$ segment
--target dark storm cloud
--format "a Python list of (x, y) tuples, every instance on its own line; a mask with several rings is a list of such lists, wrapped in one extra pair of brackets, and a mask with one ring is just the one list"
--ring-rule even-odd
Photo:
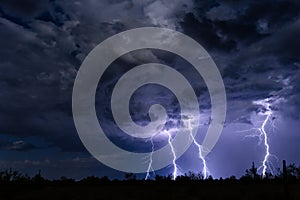
[[(300, 12), (300, 3), (296, 1), (246, 1), (238, 2), (229, 0), (219, 1), (174, 1), (170, 0), (148, 1), (131, 0), (127, 1), (96, 1), (90, 0), (66, 1), (0, 0), (0, 132), (19, 137), (14, 141), (3, 141), (0, 145), (1, 150), (22, 151), (35, 150), (37, 146), (23, 139), (32, 135), (41, 137), (48, 141), (47, 147), (58, 147), (59, 151), (70, 152), (80, 152), (85, 151), (77, 135), (73, 122), (71, 110), (71, 101), (72, 87), (77, 71), (86, 55), (98, 44), (109, 36), (131, 28), (147, 26), (155, 26), (166, 27), (178, 30), (190, 36), (204, 46), (215, 61), (220, 70), (223, 77), (227, 93), (228, 103), (227, 124), (234, 123), (253, 124), (250, 118), (251, 112), (258, 112), (259, 106), (252, 104), (253, 101), (272, 96), (282, 97), (286, 99), (273, 108), (288, 118), (299, 119), (300, 100), (300, 62), (299, 58)], [(192, 82), (194, 82), (200, 103), (200, 109), (205, 111), (210, 109), (207, 91), (204, 83), (194, 76), (190, 76)], [(125, 63), (144, 62), (152, 61), (166, 63), (150, 51), (143, 51), (135, 56), (129, 55), (125, 58)], [(21, 160), (19, 164), (50, 166), (53, 161), (37, 161)], [(104, 85), (109, 86), (117, 77), (112, 73), (107, 75)], [(184, 64), (176, 59), (169, 63), (180, 69), (186, 68)], [(168, 101), (171, 110), (177, 106), (175, 101), (169, 102), (169, 95), (162, 97), (161, 101)], [(135, 96), (149, 102), (142, 91)], [(148, 122), (147, 113), (143, 112), (144, 120), (144, 124)], [(104, 90), (97, 93), (106, 95)], [(114, 126), (108, 120), (107, 125)], [(168, 55), (161, 54), (168, 60)], [(62, 165), (59, 161), (55, 165)], [(106, 110), (100, 110), (105, 114)]]
[[(40, 134), (37, 132), (64, 132), (63, 136), (72, 130), (71, 125), (63, 131), (64, 124), (58, 125), (52, 117), (57, 116), (58, 121), (67, 121), (71, 123), (70, 95), (73, 81), (78, 67), (85, 56), (95, 45), (108, 36), (126, 29), (126, 26), (131, 26), (132, 20), (137, 21), (138, 15), (142, 19), (148, 19), (150, 23), (163, 26), (174, 25), (179, 23), (184, 32), (196, 39), (214, 54), (214, 49), (224, 54), (228, 52), (236, 52), (237, 57), (229, 55), (232, 59), (226, 63), (221, 63), (224, 67), (224, 76), (237, 81), (227, 81), (228, 100), (245, 100), (247, 104), (256, 99), (265, 97), (272, 91), (280, 89), (280, 83), (266, 78), (273, 69), (277, 61), (256, 60), (251, 64), (245, 62), (259, 56), (270, 54), (280, 54), (283, 48), (294, 53), (286, 52), (289, 56), (297, 54), (296, 48), (288, 48), (291, 42), (286, 43), (285, 40), (292, 41), (295, 36), (296, 25), (290, 25), (297, 16), (296, 9), (298, 5), (294, 2), (272, 4), (268, 2), (254, 3), (250, 2), (235, 4), (229, 1), (214, 3), (195, 3), (195, 8), (191, 9), (193, 3), (189, 2), (185, 4), (178, 3), (171, 5), (166, 1), (140, 3), (132, 1), (114, 2), (81, 2), (73, 3), (65, 1), (44, 4), (31, 1), (25, 2), (31, 5), (31, 10), (13, 1), (3, 1), (2, 10), (15, 18), (21, 18), (25, 14), (29, 16), (25, 27), (11, 20), (4, 13), (1, 22), (4, 31), (1, 31), (1, 38), (12, 37), (13, 41), (5, 40), (0, 41), (5, 48), (1, 49), (2, 87), (6, 89), (2, 99), (4, 103), (2, 110), (6, 112), (3, 122), (3, 130), (18, 133), (20, 129), (15, 127), (13, 122), (25, 123), (21, 127), (31, 124), (31, 130), (28, 134)], [(253, 78), (258, 73), (265, 74), (265, 80), (258, 82)], [(281, 25), (290, 27), (278, 33), (273, 34)], [(104, 14), (97, 14), (99, 9), (103, 8), (107, 8)], [(288, 11), (278, 14), (282, 5)], [(134, 11), (130, 14), (120, 11), (123, 9)], [(54, 110), (59, 110), (54, 115), (45, 113)], [(182, 20), (176, 17), (176, 12), (181, 13)], [(46, 122), (50, 122), (49, 127), (42, 131), (40, 127), (48, 127)], [(12, 8), (16, 12), (8, 12)], [(184, 15), (190, 9), (191, 13)], [(275, 49), (269, 48), (275, 44)], [(261, 14), (256, 13), (257, 8)], [(84, 8), (79, 7), (84, 3)], [(246, 47), (250, 43), (250, 49)]]
[(25, 142), (21, 140), (17, 140), (19, 141), (10, 142), (0, 141), (0, 149), (3, 150), (11, 150), (22, 151), (26, 151), (36, 149), (34, 148), (36, 147), (31, 144)]
[(238, 3), (231, 1), (217, 1), (217, 2), (205, 4), (206, 10), (203, 10), (203, 3), (196, 3), (196, 11), (187, 15), (182, 23), (183, 30), (204, 45), (216, 61), (218, 66), (222, 71), (228, 98), (228, 107), (232, 111), (228, 113), (227, 121), (234, 121), (239, 118), (240, 112), (246, 113), (242, 119), (249, 118), (245, 121), (249, 121), (250, 110), (254, 111), (258, 108), (251, 103), (255, 100), (263, 99), (278, 93), (280, 97), (284, 97), (293, 109), (284, 109), (282, 112), (290, 111), (289, 116), (294, 116), (299, 109), (296, 102), (290, 98), (292, 93), (295, 99), (297, 92), (294, 85), (297, 85), (299, 66), (299, 46), (297, 38), (299, 34), (300, 4), (295, 1), (258, 1), (260, 2), (247, 1)]
[(43, 12), (50, 2), (46, 0), (37, 1), (33, 0), (16, 1), (18, 0), (1, 0), (0, 3), (0, 14), (2, 17), (14, 22), (20, 25), (27, 26), (26, 23)]
[[(1, 69), (0, 73), (1, 79), (1, 120), (1, 131), (12, 134), (18, 135), (23, 137), (29, 135), (43, 135), (50, 140), (62, 134), (70, 134), (74, 130), (67, 127), (71, 125), (72, 119), (67, 124), (62, 121), (67, 121), (71, 114), (68, 95), (71, 94), (72, 83), (76, 73), (74, 63), (76, 63), (71, 53), (76, 47), (69, 32), (63, 29), (72, 26), (67, 24), (61, 28), (52, 23), (38, 20), (29, 21), (27, 24), (29, 28), (25, 27), (7, 19), (1, 17), (0, 22), (1, 30), (0, 34), (1, 40), (1, 45), (6, 48), (1, 48), (1, 64), (0, 62)], [(61, 120), (59, 126), (55, 121)], [(8, 38), (14, 38), (10, 41)]]
[(183, 22), (182, 21), (181, 25), (185, 33), (192, 37), (194, 39), (201, 43), (205, 48), (209, 48), (217, 49), (223, 51), (231, 51), (235, 49), (236, 47), (235, 41), (227, 38), (223, 37), (222, 33), (217, 30), (214, 26), (214, 24), (209, 20), (205, 18), (202, 18), (200, 22), (194, 15), (195, 14), (189, 13), (191, 14), (186, 15)]
[(299, 17), (299, 12), (300, 4), (295, 1), (261, 1), (257, 2), (249, 1), (245, 1), (239, 3), (230, 1), (220, 1), (207, 11), (201, 12), (198, 16), (198, 20), (206, 19), (210, 20), (213, 24), (214, 29), (224, 34), (224, 37), (235, 40), (239, 43), (246, 44), (255, 43), (290, 24), (296, 21)]
[(293, 62), (299, 60), (299, 58), (300, 54), (298, 50), (300, 43), (297, 37), (300, 33), (300, 19), (298, 19), (298, 20), (284, 27), (283, 29), (279, 30), (271, 36), (253, 45), (252, 44), (246, 54), (249, 56), (260, 56), (264, 55), (264, 56), (269, 54), (277, 56), (278, 58), (284, 60), (282, 61), (289, 59)]
[[(41, 135), (63, 150), (70, 151), (82, 151), (83, 148), (77, 135), (72, 121), (71, 110), (71, 95), (74, 79), (81, 62), (91, 49), (107, 37), (133, 26), (150, 25), (155, 18), (158, 25), (170, 17), (175, 24), (176, 17), (172, 10), (179, 10), (184, 5), (176, 3), (171, 5), (164, 1), (154, 3), (150, 1), (142, 3), (127, 1), (98, 1), (79, 1), (75, 2), (63, 1), (32, 1), (28, 0), (21, 3), (14, 1), (0, 1), (0, 23), (1, 29), (0, 33), (1, 49), (0, 65), (1, 89), (1, 110), (0, 119), (1, 131), (19, 136)], [(172, 8), (166, 16), (164, 11), (158, 11), (159, 5), (164, 9)], [(129, 12), (123, 12), (125, 8)]]

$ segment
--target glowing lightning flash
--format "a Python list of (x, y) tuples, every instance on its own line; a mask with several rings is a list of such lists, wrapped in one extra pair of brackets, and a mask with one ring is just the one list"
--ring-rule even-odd
[(268, 135), (265, 129), (266, 125), (270, 119), (273, 113), (270, 107), (269, 98), (252, 102), (257, 105), (262, 105), (265, 110), (266, 111), (259, 113), (262, 115), (266, 116), (260, 128), (257, 128), (257, 129), (260, 133), (260, 138), (264, 137), (263, 138), (265, 149), (265, 154), (264, 159), (260, 168), (262, 168), (262, 176), (265, 177), (266, 175), (267, 167), (268, 169), (267, 165), (269, 161), (270, 151), (269, 152), (270, 147), (268, 141)]
[(152, 168), (152, 164), (153, 160), (152, 155), (153, 157), (154, 147), (153, 138), (152, 136), (150, 140), (151, 142), (152, 148), (149, 158), (149, 162), (146, 175), (145, 178), (146, 181), (148, 179), (150, 175), (150, 171)]
[[(168, 139), (168, 143), (171, 149), (172, 154), (173, 158), (172, 162), (173, 166), (173, 168), (172, 179), (175, 180), (178, 174), (178, 168), (176, 162), (177, 157), (176, 156), (175, 150), (171, 142), (172, 138), (171, 134), (167, 131), (165, 130), (163, 133), (167, 135)], [(152, 148), (151, 152), (149, 156), (149, 162), (145, 178), (146, 181), (148, 179), (150, 175), (150, 171), (153, 171), (152, 166), (153, 161), (152, 157), (154, 152), (154, 146), (153, 137), (151, 137), (151, 142)]]
[(206, 161), (202, 153), (203, 152), (203, 148), (196, 140), (192, 133), (193, 128), (192, 125), (190, 117), (187, 121), (188, 121), (188, 128), (190, 132), (190, 137), (192, 138), (193, 142), (198, 148), (198, 155), (200, 160), (201, 160), (203, 164), (202, 175), (203, 173), (203, 178), (206, 179), (209, 171), (206, 164)]
[[(277, 103), (281, 101), (284, 101), (284, 99), (277, 96), (273, 96), (275, 97), (271, 97), (260, 100), (253, 101), (253, 104), (261, 106), (264, 109), (258, 112), (259, 115), (264, 116), (262, 123), (259, 127), (252, 128), (247, 130), (239, 131), (240, 132), (246, 132), (255, 130), (257, 132), (255, 133), (244, 137), (258, 137), (259, 139), (259, 144), (263, 142), (264, 147), (265, 149), (264, 158), (262, 162), (262, 165), (257, 169), (260, 170), (262, 169), (262, 176), (265, 177), (268, 169), (273, 175), (273, 166), (269, 159), (270, 159), (271, 155), (277, 159), (278, 158), (276, 156), (271, 154), (270, 151), (270, 147), (269, 140), (268, 136), (269, 136), (266, 130), (266, 126), (269, 124), (272, 128), (276, 128), (273, 121), (274, 117), (274, 113), (272, 110), (271, 105)], [(258, 132), (259, 134), (256, 133)]]
[[(205, 158), (203, 155), (203, 150), (204, 152), (203, 146), (198, 143), (195, 138), (193, 134), (192, 118), (188, 118), (187, 123), (187, 127), (189, 131), (190, 135), (190, 137), (195, 145), (197, 146), (198, 150), (198, 157), (202, 162), (203, 166), (202, 170), (203, 178), (206, 179), (209, 173), (209, 172)], [(163, 134), (167, 135), (168, 139), (168, 143), (171, 149), (172, 154), (173, 158), (172, 162), (173, 168), (172, 179), (175, 180), (178, 175), (178, 167), (176, 163), (176, 159), (177, 159), (174, 147), (173, 146), (171, 141), (172, 139), (171, 133), (169, 131), (165, 130), (164, 129)], [(153, 161), (152, 158), (154, 150), (154, 146), (153, 137), (151, 137), (150, 140), (151, 140), (152, 148), (151, 152), (149, 155), (149, 162), (145, 178), (146, 181), (150, 176), (150, 172), (153, 171), (152, 166)]]
[(168, 142), (172, 152), (173, 158), (173, 162), (172, 160), (173, 166), (173, 172), (172, 176), (173, 180), (175, 180), (177, 176), (178, 170), (176, 162), (176, 154), (173, 146), (171, 142), (172, 136), (171, 138), (171, 134), (167, 131), (166, 132), (168, 136)]

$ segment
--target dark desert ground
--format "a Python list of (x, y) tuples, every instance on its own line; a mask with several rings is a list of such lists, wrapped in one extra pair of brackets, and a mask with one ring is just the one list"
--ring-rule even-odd
[(126, 173), (123, 180), (109, 180), (108, 177), (100, 177), (90, 176), (77, 181), (66, 177), (62, 177), (57, 180), (48, 180), (42, 177), (41, 172), (38, 172), (34, 177), (29, 177), (12, 170), (8, 170), (1, 173), (0, 192), (1, 199), (35, 200), (36, 199), (82, 199), (93, 200), (108, 199), (134, 199), (179, 199), (213, 199), (250, 199), (261, 200), (265, 199), (284, 200), (296, 200), (300, 199), (300, 168), (292, 164), (286, 166), (283, 162), (283, 170), (278, 169), (278, 174), (274, 176), (270, 174), (262, 178), (257, 172), (257, 169), (253, 163), (251, 167), (245, 171), (245, 175), (238, 179), (234, 176), (224, 179), (213, 179), (211, 176), (204, 180), (201, 173), (197, 174), (190, 172), (184, 175), (177, 177), (175, 181), (171, 179), (171, 175), (167, 176), (156, 175), (155, 179), (151, 180), (145, 180), (137, 179), (135, 175), (130, 173)]

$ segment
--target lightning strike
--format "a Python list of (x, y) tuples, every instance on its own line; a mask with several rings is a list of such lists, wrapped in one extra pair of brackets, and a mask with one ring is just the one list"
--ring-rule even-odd
[(149, 162), (146, 174), (145, 179), (146, 180), (149, 178), (151, 169), (152, 169), (153, 156), (154, 148), (154, 144), (152, 136), (151, 139), (150, 139), (152, 147), (151, 152), (149, 156)]
[(260, 130), (263, 135), (264, 139), (264, 143), (266, 151), (262, 166), (263, 166), (263, 170), (262, 173), (264, 177), (266, 174), (267, 167), (266, 163), (268, 162), (268, 159), (270, 155), (268, 140), (268, 138), (267, 134), (265, 130), (265, 126), (267, 122), (268, 122), (271, 115), (272, 114), (268, 114), (266, 118), (263, 123), (262, 128)]
[[(198, 157), (202, 163), (203, 167), (202, 170), (203, 178), (206, 179), (210, 173), (209, 172), (205, 158), (203, 155), (204, 150), (203, 146), (198, 143), (195, 138), (193, 134), (193, 132), (192, 117), (189, 117), (188, 119), (184, 121), (184, 123), (188, 129), (189, 130), (190, 138), (195, 145), (197, 146), (198, 150)], [(178, 175), (179, 169), (176, 163), (177, 158), (176, 153), (171, 141), (172, 141), (172, 136), (170, 132), (166, 130), (165, 130), (161, 133), (164, 135), (168, 137), (168, 143), (171, 149), (171, 153), (173, 157), (172, 162), (173, 167), (172, 178), (174, 180), (176, 179)], [(149, 159), (145, 179), (144, 177), (145, 180), (149, 179), (151, 171), (153, 171), (152, 167), (153, 159), (153, 154), (155, 149), (154, 146), (153, 137), (150, 138), (150, 139), (152, 147), (151, 154), (150, 152), (149, 157), (146, 157)]]
[(266, 110), (265, 111), (258, 113), (260, 114), (264, 116), (265, 116), (265, 118), (260, 128), (257, 128), (257, 129), (260, 133), (260, 137), (261, 141), (263, 139), (265, 150), (265, 155), (262, 164), (260, 168), (262, 168), (262, 176), (264, 177), (266, 176), (266, 172), (268, 168), (268, 164), (270, 155), (270, 146), (268, 142), (268, 135), (265, 128), (266, 128), (267, 123), (269, 122), (271, 117), (273, 113), (270, 107), (271, 106), (269, 102), (270, 100), (271, 99), (267, 98), (263, 100), (254, 101), (253, 103), (257, 105), (264, 106), (262, 107)]
[(264, 119), (263, 119), (261, 124), (257, 127), (241, 131), (237, 131), (239, 132), (243, 132), (254, 131), (256, 132), (249, 135), (244, 136), (247, 137), (258, 137), (259, 141), (258, 144), (263, 144), (265, 150), (264, 155), (264, 157), (261, 166), (257, 169), (260, 170), (263, 177), (266, 177), (267, 171), (269, 170), (271, 174), (275, 174), (273, 172), (274, 167), (270, 161), (271, 156), (278, 160), (278, 158), (270, 153), (269, 135), (267, 130), (266, 129), (267, 126), (270, 126), (271, 130), (275, 129), (274, 119), (276, 119), (274, 115), (274, 113), (272, 109), (272, 105), (275, 105), (282, 101), (285, 101), (285, 99), (278, 96), (273, 96), (271, 97), (260, 100), (254, 101), (253, 100), (253, 104), (258, 105), (262, 107), (262, 110), (259, 111), (258, 115), (264, 116)]
[(177, 176), (178, 170), (178, 168), (176, 162), (176, 154), (173, 146), (171, 142), (172, 136), (171, 138), (171, 134), (167, 131), (166, 132), (168, 136), (168, 142), (172, 152), (173, 158), (173, 162), (172, 160), (173, 166), (173, 168), (172, 179), (175, 180)]
[(203, 178), (206, 179), (209, 172), (208, 168), (207, 167), (206, 161), (202, 153), (203, 152), (203, 148), (196, 140), (192, 133), (193, 128), (192, 125), (190, 117), (187, 121), (188, 123), (188, 128), (190, 132), (190, 136), (193, 142), (198, 148), (198, 155), (200, 160), (201, 160), (203, 164), (202, 175), (203, 173)]

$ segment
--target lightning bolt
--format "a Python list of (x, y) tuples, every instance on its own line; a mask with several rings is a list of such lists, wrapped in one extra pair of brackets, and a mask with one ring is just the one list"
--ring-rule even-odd
[(150, 139), (152, 147), (151, 152), (149, 156), (149, 162), (146, 175), (145, 177), (145, 181), (146, 180), (149, 178), (151, 169), (152, 169), (153, 155), (154, 150), (154, 146), (153, 137), (150, 138), (152, 139)]
[[(187, 117), (189, 118), (185, 121), (183, 122), (187, 122), (187, 127), (189, 131), (190, 135), (190, 137), (195, 145), (197, 146), (198, 150), (198, 157), (202, 162), (203, 166), (202, 170), (203, 178), (206, 179), (210, 173), (209, 172), (205, 158), (203, 155), (204, 150), (203, 146), (198, 143), (195, 138), (193, 134), (192, 117)], [(168, 143), (171, 149), (172, 154), (173, 158), (172, 163), (173, 167), (172, 178), (174, 181), (178, 175), (179, 169), (176, 163), (177, 158), (176, 153), (171, 141), (172, 141), (172, 136), (170, 132), (166, 130), (165, 129), (162, 133), (168, 137)], [(146, 181), (150, 176), (150, 172), (153, 171), (152, 166), (153, 160), (154, 146), (153, 137), (149, 140), (151, 141), (152, 149), (150, 154), (149, 155), (149, 161), (147, 170), (145, 178)]]
[(259, 132), (260, 141), (264, 142), (265, 151), (265, 155), (262, 164), (258, 169), (262, 169), (262, 176), (266, 178), (266, 173), (268, 169), (272, 173), (270, 174), (274, 174), (272, 168), (274, 168), (272, 164), (269, 160), (270, 156), (271, 156), (275, 157), (278, 161), (278, 158), (274, 155), (270, 154), (270, 146), (268, 136), (266, 129), (267, 123), (268, 125), (269, 123), (272, 128), (276, 128), (273, 120), (274, 112), (272, 111), (271, 104), (275, 104), (280, 102), (284, 102), (286, 101), (283, 97), (279, 97), (287, 91), (293, 88), (294, 87), (289, 85), (290, 81), (290, 77), (286, 77), (288, 78), (281, 80), (276, 81), (278, 82), (282, 82), (285, 87), (284, 86), (281, 90), (274, 92), (272, 92), (271, 97), (265, 99), (259, 100), (253, 102), (254, 104), (262, 106), (264, 109), (264, 111), (259, 112), (259, 114), (265, 116), (265, 118), (261, 126), (262, 127), (256, 128)]
[(264, 177), (266, 174), (268, 158), (269, 158), (270, 154), (269, 148), (270, 148), (268, 141), (268, 136), (265, 130), (265, 127), (267, 123), (268, 122), (270, 117), (272, 114), (272, 112), (267, 111), (266, 117), (263, 123), (261, 128), (259, 129), (264, 138), (264, 145), (266, 150), (264, 159), (262, 164), (263, 168), (263, 169), (262, 173)]
[(187, 122), (188, 124), (188, 128), (190, 132), (190, 136), (193, 142), (198, 148), (198, 156), (201, 161), (202, 161), (203, 165), (202, 172), (204, 180), (205, 179), (206, 179), (209, 172), (206, 162), (205, 158), (204, 157), (202, 151), (203, 153), (203, 148), (196, 140), (193, 134), (192, 133), (193, 129), (191, 121), (191, 118), (188, 118)]
[[(261, 140), (263, 139), (265, 150), (265, 155), (262, 164), (259, 168), (260, 170), (262, 167), (262, 176), (264, 177), (266, 176), (266, 172), (268, 168), (269, 163), (270, 151), (270, 146), (268, 140), (268, 135), (265, 128), (266, 128), (267, 123), (269, 122), (271, 117), (273, 113), (270, 107), (271, 106), (269, 102), (270, 102), (271, 99), (267, 98), (265, 99), (252, 102), (254, 103), (254, 104), (262, 106), (265, 110), (264, 112), (260, 112), (261, 115), (265, 116), (265, 118), (260, 128), (257, 128), (258, 132), (259, 130), (260, 135), (259, 135)], [(270, 168), (271, 172), (272, 174), (272, 170)]]
[[(169, 131), (166, 130), (162, 132), (167, 135), (168, 139), (168, 143), (171, 149), (172, 155), (173, 157), (172, 162), (173, 168), (172, 179), (175, 180), (178, 175), (178, 168), (176, 162), (177, 157), (176, 156), (175, 150), (171, 142), (172, 138), (172, 137)], [(153, 158), (154, 148), (153, 136), (150, 140), (151, 142), (152, 148), (151, 152), (149, 156), (149, 162), (145, 178), (146, 181), (150, 176), (150, 171), (154, 171), (152, 169)]]
[(171, 142), (172, 136), (171, 138), (171, 134), (167, 131), (165, 131), (168, 136), (168, 142), (171, 149), (173, 158), (172, 162), (173, 164), (173, 168), (172, 179), (175, 180), (177, 176), (178, 170), (178, 168), (176, 162), (176, 157), (177, 159), (176, 155), (175, 150)]
[[(239, 131), (237, 132), (242, 132), (255, 131), (255, 132), (249, 135), (244, 136), (247, 137), (258, 137), (259, 139), (259, 144), (263, 144), (265, 150), (264, 155), (264, 157), (261, 166), (258, 167), (258, 170), (261, 170), (262, 177), (266, 177), (267, 170), (268, 172), (269, 170), (271, 174), (274, 174), (273, 169), (275, 168), (270, 160), (270, 157), (274, 157), (277, 161), (279, 159), (274, 155), (270, 153), (269, 132), (273, 131), (276, 127), (274, 123), (275, 115), (274, 111), (272, 109), (272, 105), (276, 105), (280, 102), (285, 102), (285, 99), (278, 96), (271, 96), (271, 97), (259, 100), (254, 101), (252, 102), (253, 104), (261, 106), (262, 109), (257, 114), (264, 117), (259, 126), (250, 129)], [(270, 130), (267, 131), (267, 126), (270, 126)]]
[(265, 117), (262, 121), (261, 125), (258, 127), (252, 128), (247, 130), (239, 131), (237, 132), (242, 132), (253, 131), (253, 129), (256, 133), (251, 134), (244, 137), (258, 137), (259, 139), (259, 144), (263, 143), (264, 149), (265, 149), (264, 158), (261, 165), (258, 169), (259, 170), (263, 169), (262, 170), (262, 176), (265, 177), (268, 169), (273, 175), (273, 171), (271, 167), (273, 166), (271, 162), (269, 160), (270, 156), (274, 156), (276, 159), (277, 157), (271, 154), (270, 151), (270, 147), (268, 133), (266, 130), (266, 125), (270, 124), (272, 128), (275, 128), (274, 124), (271, 120), (274, 113), (273, 112), (271, 108), (271, 102), (279, 101), (281, 99), (268, 98), (260, 100), (254, 101), (253, 100), (253, 104), (261, 106), (264, 109), (257, 114)]

